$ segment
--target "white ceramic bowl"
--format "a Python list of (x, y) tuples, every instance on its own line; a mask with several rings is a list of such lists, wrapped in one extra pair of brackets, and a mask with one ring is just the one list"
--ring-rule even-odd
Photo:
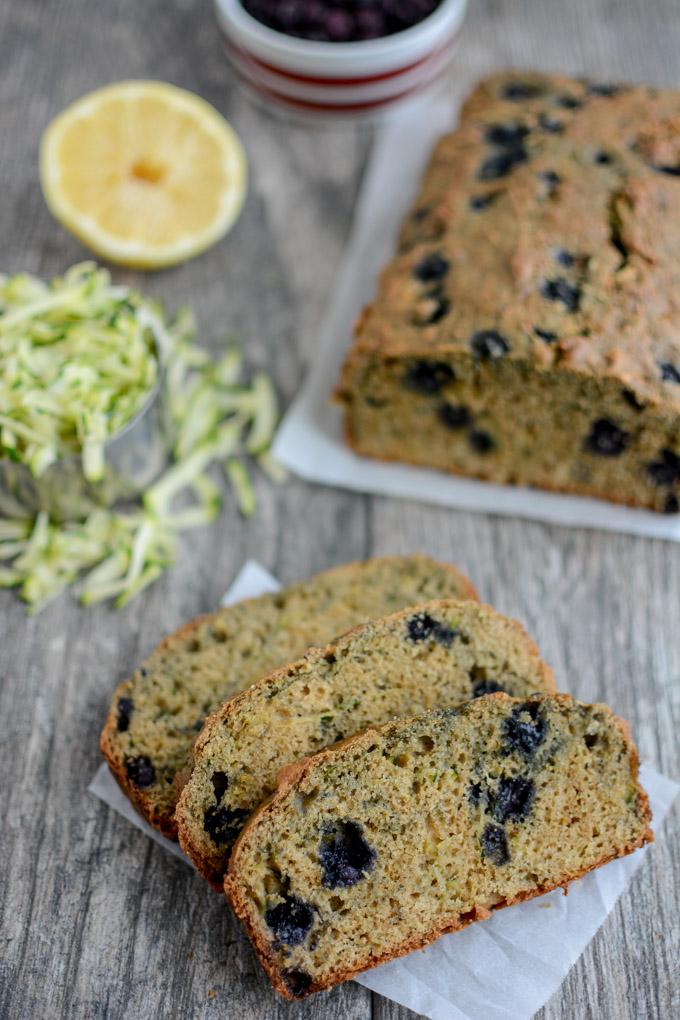
[(431, 14), (413, 27), (383, 38), (356, 42), (316, 42), (288, 36), (263, 25), (247, 13), (239, 0), (215, 0), (216, 12), (229, 57), (238, 74), (262, 96), (293, 111), (321, 114), (327, 116), (371, 114), (396, 104), (432, 84), (450, 62), (453, 42), (463, 22), (468, 0), (443, 0)]

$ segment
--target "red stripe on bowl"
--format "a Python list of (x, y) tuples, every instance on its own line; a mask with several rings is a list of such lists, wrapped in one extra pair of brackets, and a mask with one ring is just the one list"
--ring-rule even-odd
[(436, 69), (435, 73), (407, 89), (374, 100), (351, 103), (328, 103), (291, 97), (272, 88), (264, 85), (261, 81), (246, 74), (242, 68), (236, 68), (244, 79), (259, 93), (281, 105), (291, 107), (295, 109), (321, 113), (361, 113), (387, 106), (407, 97), (415, 94), (433, 83), (446, 65), (444, 64)]
[(223, 29), (221, 29), (227, 47), (239, 56), (256, 64), (270, 73), (299, 82), (312, 85), (331, 86), (353, 86), (378, 82), (392, 78), (414, 69), (429, 60), (434, 56), (444, 52), (453, 44), (459, 32), (460, 28), (443, 44), (416, 61), (387, 72), (370, 76), (356, 77), (323, 77), (309, 76), (292, 72), (262, 60), (251, 52), (247, 51), (236, 45)]
[(298, 100), (312, 102), (322, 107), (348, 103), (354, 104), (374, 102), (390, 99), (396, 94), (405, 95), (426, 80), (432, 80), (441, 68), (450, 62), (451, 52), (449, 48), (440, 49), (418, 65), (388, 80), (359, 85), (322, 86), (299, 82), (266, 70), (246, 53), (229, 47), (225, 40), (229, 57), (234, 68), (247, 80), (254, 81), (262, 87), (294, 101)]

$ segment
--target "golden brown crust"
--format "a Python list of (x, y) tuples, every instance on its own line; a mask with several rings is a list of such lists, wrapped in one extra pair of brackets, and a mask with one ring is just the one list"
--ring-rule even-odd
[[(563, 888), (566, 895), (568, 886), (585, 875), (614, 859), (627, 855), (655, 840), (650, 826), (651, 816), (648, 796), (638, 781), (638, 760), (637, 749), (630, 739), (628, 724), (618, 716), (613, 716), (630, 745), (631, 781), (635, 787), (646, 829), (640, 836), (617, 852), (605, 855), (595, 863), (578, 871), (561, 876), (559, 880), (493, 904), (477, 904), (463, 915), (455, 914), (444, 923), (421, 936), (406, 940), (393, 951), (369, 956), (362, 965), (333, 973), (324, 981), (312, 982), (303, 995), (294, 996), (287, 987), (269, 943), (252, 921), (250, 906), (241, 894), (236, 875), (239, 853), (248, 841), (250, 835), (269, 812), (275, 809), (279, 799), (305, 778), (323, 762), (334, 758), (347, 747), (353, 745), (358, 746), (377, 738), (385, 727), (372, 727), (313, 756), (285, 767), (279, 774), (276, 792), (257, 809), (245, 825), (233, 849), (228, 872), (224, 881), (224, 891), (236, 914), (243, 923), (273, 988), (285, 999), (294, 1000), (346, 981), (357, 974), (431, 944), (445, 934), (461, 930), (475, 921), (488, 918), (492, 912), (545, 894), (557, 888)], [(550, 696), (554, 700), (569, 704), (574, 700), (568, 695), (558, 694)], [(511, 700), (503, 693), (487, 695), (488, 699)], [(607, 708), (595, 704), (593, 708)]]
[[(546, 894), (561, 887), (566, 895), (570, 884), (614, 859), (627, 855), (655, 840), (650, 827), (647, 832), (638, 840), (623, 849), (622, 853), (606, 855), (591, 866), (567, 876), (552, 884), (542, 886), (533, 891), (494, 904), (489, 907), (477, 905), (464, 915), (453, 915), (449, 922), (419, 938), (415, 938), (403, 943), (395, 950), (388, 953), (371, 955), (365, 965), (348, 969), (333, 975), (325, 982), (312, 982), (303, 995), (299, 996), (292, 995), (283, 978), (269, 947), (256, 928), (252, 925), (247, 908), (232, 891), (225, 878), (225, 892), (234, 911), (244, 926), (270, 982), (277, 993), (289, 1001), (296, 1001), (344, 982), (361, 973), (430, 945), (446, 934), (462, 930), (474, 922), (490, 918), (494, 912)], [(645, 800), (647, 795), (642, 791)]]
[[(117, 708), (119, 699), (123, 696), (132, 677), (122, 681), (116, 686), (100, 736), (100, 750), (120, 788), (147, 822), (169, 839), (177, 840), (177, 830), (174, 813), (170, 816), (157, 812), (151, 799), (147, 796), (129, 780), (125, 771), (124, 760), (115, 741), (117, 729)], [(161, 640), (154, 650), (156, 652), (172, 647), (172, 643), (184, 640), (206, 621), (218, 614), (200, 614)]]
[[(124, 695), (133, 677), (120, 681), (114, 692), (100, 737), (100, 749), (115, 779), (136, 810), (156, 829), (168, 838), (177, 840), (177, 824), (174, 814), (176, 799), (168, 813), (158, 810), (151, 795), (133, 785), (126, 775), (124, 757), (117, 742), (117, 707), (120, 697)], [(184, 642), (199, 628), (224, 613), (224, 608), (211, 613), (203, 614), (187, 622), (164, 638), (150, 654), (154, 655), (169, 650)], [(359, 569), (369, 563), (397, 563), (405, 557), (391, 555), (341, 564), (322, 572), (323, 576), (336, 576)], [(444, 569), (450, 572), (468, 599), (478, 601), (478, 595), (471, 581), (453, 564), (438, 564)], [(182, 780), (176, 778), (178, 796), (181, 788)], [(259, 597), (241, 601), (257, 603)], [(317, 574), (311, 580), (321, 576)]]
[(144, 795), (144, 791), (139, 789), (130, 782), (125, 771), (124, 762), (114, 742), (114, 737), (117, 727), (117, 702), (123, 694), (129, 681), (125, 680), (116, 687), (100, 738), (100, 750), (113, 776), (124, 793), (138, 812), (144, 817), (147, 822), (169, 839), (177, 840), (177, 832), (175, 820), (155, 811), (153, 803)]
[[(680, 349), (677, 302), (680, 198), (678, 179), (680, 92), (625, 85), (598, 86), (585, 81), (521, 71), (495, 74), (482, 81), (464, 103), (458, 126), (437, 143), (416, 200), (403, 225), (399, 250), (381, 271), (374, 300), (361, 312), (333, 399), (345, 406), (345, 429), (355, 431), (347, 441), (358, 453), (381, 460), (418, 464), (466, 477), (582, 495), (659, 512), (676, 513), (680, 496), (680, 447), (678, 443)], [(437, 379), (426, 374), (441, 361), (452, 372)], [(485, 353), (484, 335), (496, 348)]]

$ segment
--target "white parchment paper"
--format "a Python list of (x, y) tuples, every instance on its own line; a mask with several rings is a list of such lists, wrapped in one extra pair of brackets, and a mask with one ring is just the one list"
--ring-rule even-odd
[[(463, 931), (444, 937), (432, 946), (368, 972), (358, 978), (359, 983), (433, 1020), (527, 1020), (550, 998), (603, 922), (650, 848), (645, 848), (622, 860), (615, 861), (572, 884), (568, 897), (557, 891), (540, 898), (502, 910), (483, 922), (474, 924)], [(155, 831), (138, 815), (117, 785), (106, 764), (101, 765), (88, 789), (171, 853), (190, 863), (178, 846)], [(247, 562), (223, 599), (224, 605), (280, 588), (277, 580), (255, 561)], [(639, 777), (649, 795), (654, 816), (653, 827), (657, 832), (680, 786), (643, 764)]]
[(616, 506), (601, 501), (463, 479), (426, 469), (374, 461), (356, 456), (342, 441), (340, 411), (328, 403), (351, 339), (353, 323), (364, 304), (372, 298), (379, 269), (392, 254), (400, 223), (417, 192), (419, 181), (436, 138), (455, 123), (455, 109), (452, 103), (430, 100), (417, 103), (391, 121), (376, 144), (357, 203), (353, 226), (331, 299), (319, 331), (318, 344), (305, 384), (283, 420), (274, 444), (275, 457), (306, 480), (367, 492), (410, 498), (457, 508), (531, 518), (570, 526), (591, 527), (680, 541), (680, 515), (666, 515)]

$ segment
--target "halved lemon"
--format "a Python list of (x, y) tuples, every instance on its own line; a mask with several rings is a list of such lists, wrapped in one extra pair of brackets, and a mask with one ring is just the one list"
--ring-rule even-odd
[(96, 254), (114, 263), (143, 268), (159, 268), (172, 265), (199, 254), (226, 234), (239, 214), (246, 193), (247, 165), (243, 148), (234, 130), (210, 104), (188, 91), (157, 81), (123, 81), (86, 94), (59, 114), (46, 129), (41, 140), (40, 167), (43, 195), (53, 215)]

